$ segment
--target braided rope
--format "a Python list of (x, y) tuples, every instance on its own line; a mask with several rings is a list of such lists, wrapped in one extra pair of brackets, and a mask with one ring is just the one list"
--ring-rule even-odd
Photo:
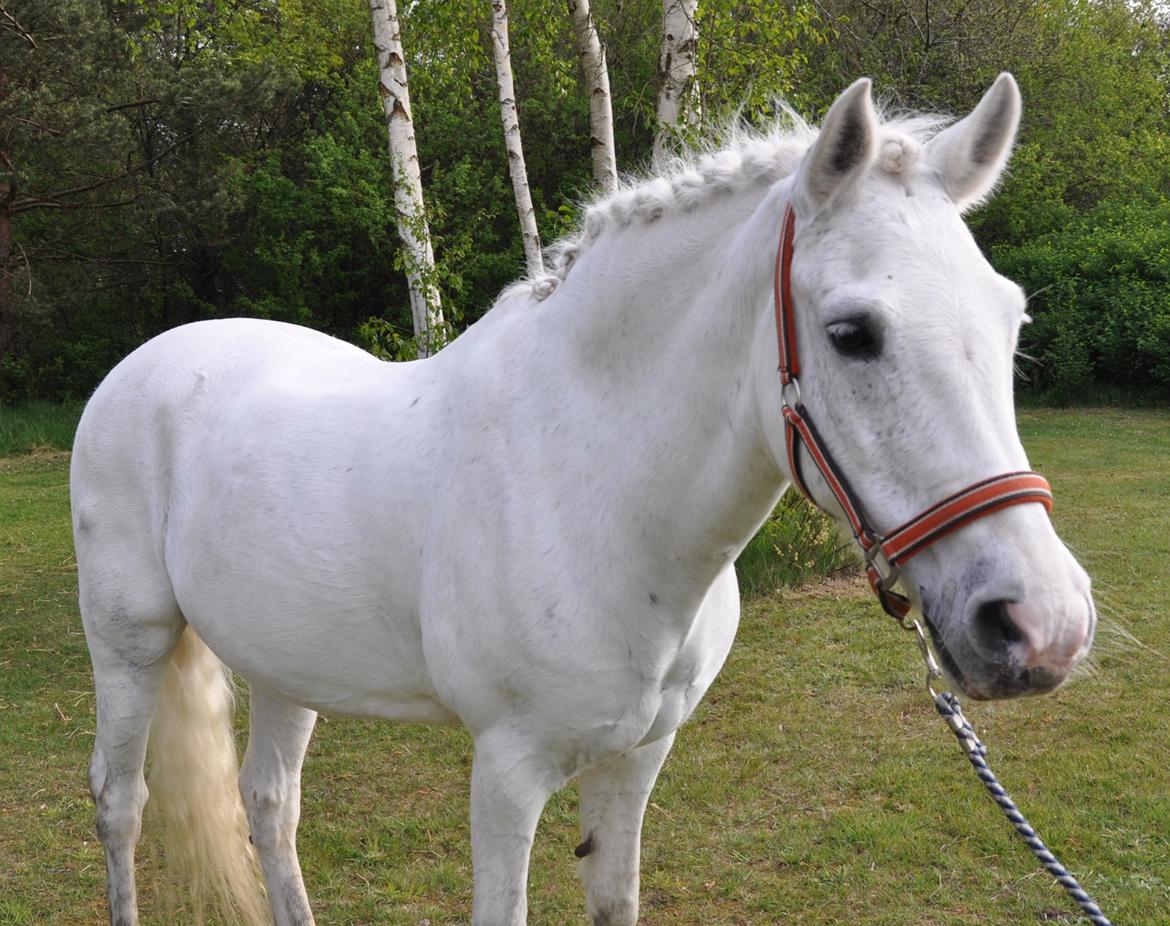
[(997, 779), (985, 760), (987, 748), (979, 739), (973, 727), (963, 714), (957, 697), (949, 691), (933, 693), (936, 709), (946, 721), (959, 742), (981, 781), (1037, 859), (1081, 908), (1090, 921), (1097, 926), (1111, 926), (1110, 922), (1072, 874), (1061, 864), (1038, 836)]

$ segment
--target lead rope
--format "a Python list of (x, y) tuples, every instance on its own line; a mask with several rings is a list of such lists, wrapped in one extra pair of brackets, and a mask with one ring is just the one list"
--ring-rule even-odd
[(933, 700), (936, 709), (947, 723), (984, 786), (1038, 861), (1064, 889), (1068, 896), (1078, 904), (1085, 915), (1096, 926), (1112, 926), (1110, 921), (1076, 879), (1059, 861), (1039, 837), (1002, 786), (986, 761), (987, 749), (962, 711), (958, 698), (950, 691), (936, 692), (931, 683), (943, 676), (930, 650), (923, 629), (917, 620), (909, 619), (900, 622), (903, 628), (914, 632), (927, 667), (927, 689)]

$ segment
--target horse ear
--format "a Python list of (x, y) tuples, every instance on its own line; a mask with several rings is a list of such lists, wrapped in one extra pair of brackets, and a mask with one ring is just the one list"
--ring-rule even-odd
[(1019, 123), (1022, 105), (1019, 89), (1011, 74), (1003, 72), (968, 116), (940, 133), (925, 145), (923, 161), (937, 172), (947, 193), (960, 209), (965, 211), (978, 203), (992, 191), (998, 181), (1010, 154)]
[(863, 77), (842, 92), (827, 113), (816, 140), (802, 161), (796, 179), (795, 194), (798, 198), (797, 208), (802, 212), (815, 211), (846, 190), (861, 176), (874, 158), (876, 144), (877, 122), (871, 98), (871, 80)]

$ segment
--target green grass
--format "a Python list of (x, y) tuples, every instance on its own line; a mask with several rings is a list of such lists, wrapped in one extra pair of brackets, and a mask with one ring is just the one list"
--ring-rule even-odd
[[(1060, 891), (1040, 872), (980, 786), (922, 691), (920, 661), (910, 638), (883, 616), (856, 576), (746, 600), (742, 630), (727, 666), (694, 719), (682, 730), (646, 814), (643, 860), (643, 921), (649, 924), (931, 926), (1079, 923)], [(1099, 604), (1115, 624), (1102, 630), (1096, 673), (1044, 698), (988, 705), (968, 704), (966, 711), (989, 746), (991, 763), (1039, 831), (1121, 926), (1160, 926), (1170, 920), (1170, 716), (1165, 708), (1170, 666), (1170, 414), (1156, 411), (1028, 410), (1020, 425), (1033, 462), (1055, 485), (1057, 527), (1095, 577)], [(71, 926), (101, 922), (103, 869), (84, 780), (94, 715), (88, 663), (78, 624), (68, 519), (65, 455), (41, 452), (0, 460), (0, 926), (49, 923)], [(471, 888), (467, 811), (470, 747), (465, 734), (445, 729), (324, 719), (307, 758), (300, 856), (320, 924), (466, 924)], [(535, 926), (585, 923), (572, 850), (578, 839), (572, 788), (556, 795), (543, 816), (531, 867), (530, 920)], [(145, 888), (144, 925), (164, 922)]]
[(63, 404), (40, 402), (32, 402), (19, 405), (0, 405), (0, 457), (32, 451), (49, 449), (66, 450), (72, 446), (73, 437), (82, 409), (81, 402)]

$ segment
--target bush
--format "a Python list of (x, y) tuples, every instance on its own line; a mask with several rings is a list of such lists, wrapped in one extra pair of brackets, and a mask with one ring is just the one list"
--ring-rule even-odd
[(1029, 312), (1034, 320), (1021, 334), (1021, 352), (1037, 360), (1037, 365), (1024, 365), (1024, 391), (1043, 401), (1067, 402), (1089, 399), (1105, 390), (1142, 400), (1170, 398), (1170, 202), (1104, 203), (1054, 230), (1022, 244), (1002, 245), (992, 250), (996, 268), (1021, 284), (1029, 294)]
[(850, 544), (838, 531), (834, 523), (793, 490), (787, 492), (735, 563), (743, 595), (767, 594), (781, 587), (797, 586), (818, 579), (844, 573), (858, 567)]

